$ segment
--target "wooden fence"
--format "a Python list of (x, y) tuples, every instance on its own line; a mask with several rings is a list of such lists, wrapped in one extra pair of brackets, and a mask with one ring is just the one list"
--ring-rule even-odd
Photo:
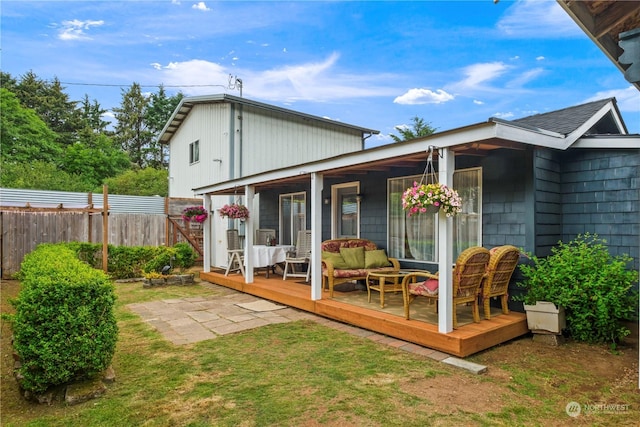
[[(21, 206), (4, 206), (0, 205), (0, 259), (1, 277), (8, 280), (18, 272), (24, 256), (35, 249), (39, 243), (82, 242), (102, 243), (104, 234), (103, 207), (97, 208), (90, 205), (79, 208), (65, 208), (62, 202), (53, 207), (33, 207), (29, 202)], [(107, 243), (112, 245), (131, 246), (150, 246), (171, 245), (182, 241), (190, 243), (202, 257), (202, 233), (197, 230), (192, 231), (181, 219), (181, 212), (186, 206), (201, 205), (202, 199), (164, 198), (164, 213), (144, 213), (108, 212), (107, 227)]]

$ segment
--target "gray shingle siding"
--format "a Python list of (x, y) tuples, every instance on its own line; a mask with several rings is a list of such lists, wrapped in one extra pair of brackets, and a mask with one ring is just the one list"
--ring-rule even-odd
[(562, 154), (562, 179), (561, 186), (563, 195), (562, 240), (567, 241), (582, 233), (595, 233), (607, 241), (610, 252), (614, 255), (629, 254), (634, 260), (633, 268), (640, 268), (639, 256), (640, 234), (640, 192), (638, 185), (640, 174), (640, 150), (574, 149)]
[(531, 180), (530, 151), (503, 151), (482, 159), (481, 164), (483, 172), (483, 246), (489, 248), (509, 244), (529, 250), (531, 243), (528, 238), (527, 231), (532, 225), (531, 221), (532, 215), (527, 195), (529, 184)]
[(538, 149), (534, 151), (533, 164), (535, 181), (533, 192), (535, 217), (534, 221), (535, 239), (535, 256), (545, 256), (549, 254), (552, 247), (561, 239), (562, 231), (562, 218), (561, 167), (558, 151), (546, 149)]

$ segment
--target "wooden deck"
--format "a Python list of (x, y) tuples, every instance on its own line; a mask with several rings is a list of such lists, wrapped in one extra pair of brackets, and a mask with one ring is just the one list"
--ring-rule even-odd
[(262, 274), (254, 276), (254, 283), (245, 285), (243, 276), (238, 274), (226, 275), (214, 272), (201, 272), (199, 277), (203, 280), (303, 310), (328, 318), (339, 321), (460, 357), (465, 357), (499, 344), (529, 333), (525, 313), (512, 312), (507, 315), (501, 314), (494, 316), (489, 320), (482, 319), (480, 323), (467, 323), (447, 334), (439, 334), (437, 324), (419, 320), (406, 320), (403, 315), (394, 314), (381, 310), (377, 301), (373, 301), (366, 307), (351, 304), (340, 300), (339, 291), (334, 299), (328, 298), (328, 291), (323, 291), (323, 299), (315, 301), (311, 300), (311, 291), (310, 286), (298, 283), (294, 280), (283, 281), (281, 276), (271, 274), (268, 279)]

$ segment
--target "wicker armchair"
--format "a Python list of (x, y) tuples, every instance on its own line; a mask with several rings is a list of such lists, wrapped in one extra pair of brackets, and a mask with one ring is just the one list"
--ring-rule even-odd
[[(472, 247), (463, 251), (456, 261), (452, 276), (453, 284), (453, 327), (457, 328), (457, 318), (456, 309), (457, 305), (471, 303), (474, 322), (480, 322), (478, 299), (478, 294), (490, 257), (489, 251), (481, 247)], [(433, 282), (438, 281), (438, 275), (425, 272), (413, 272), (406, 275), (403, 280), (403, 290), (405, 317), (410, 319), (409, 305), (418, 296), (426, 297), (437, 303), (438, 297), (438, 284)], [(424, 279), (419, 283), (418, 278)]]
[(518, 263), (520, 252), (518, 248), (510, 245), (506, 245), (492, 249), (486, 275), (485, 275), (482, 286), (480, 295), (483, 302), (485, 319), (491, 319), (490, 304), (491, 297), (501, 297), (502, 313), (509, 314), (508, 303), (508, 286), (513, 273)]

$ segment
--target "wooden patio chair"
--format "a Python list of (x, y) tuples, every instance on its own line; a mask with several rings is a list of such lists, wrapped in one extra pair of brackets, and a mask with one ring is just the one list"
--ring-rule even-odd
[[(457, 305), (471, 303), (474, 322), (480, 322), (478, 298), (478, 294), (490, 257), (489, 250), (481, 247), (472, 247), (463, 251), (456, 261), (452, 276), (453, 284), (453, 327), (457, 328)], [(421, 296), (428, 298), (435, 302), (437, 311), (439, 275), (425, 272), (412, 272), (406, 275), (403, 280), (403, 291), (405, 315), (406, 319), (410, 319), (409, 305), (416, 297)], [(419, 278), (424, 280), (418, 282)]]
[(230, 271), (240, 271), (243, 276), (245, 276), (244, 263), (244, 251), (240, 243), (239, 233), (237, 229), (227, 229), (227, 255), (228, 253), (227, 267), (225, 273), (226, 277)]
[(274, 229), (257, 229), (255, 235), (255, 239), (254, 244), (257, 245), (269, 245), (267, 239), (276, 238), (276, 230)]
[[(287, 277), (305, 277), (307, 282), (309, 282), (311, 269), (310, 261), (311, 247), (311, 230), (302, 230), (298, 232), (295, 252), (288, 253), (285, 262), (283, 277), (283, 281), (287, 279)], [(306, 264), (307, 268), (306, 272), (296, 272), (296, 265), (303, 265)]]
[(509, 314), (508, 303), (508, 285), (518, 263), (520, 254), (520, 250), (514, 246), (508, 245), (504, 245), (491, 250), (490, 259), (487, 270), (481, 289), (480, 296), (483, 303), (485, 319), (491, 319), (490, 302), (492, 297), (501, 297), (502, 313)]

